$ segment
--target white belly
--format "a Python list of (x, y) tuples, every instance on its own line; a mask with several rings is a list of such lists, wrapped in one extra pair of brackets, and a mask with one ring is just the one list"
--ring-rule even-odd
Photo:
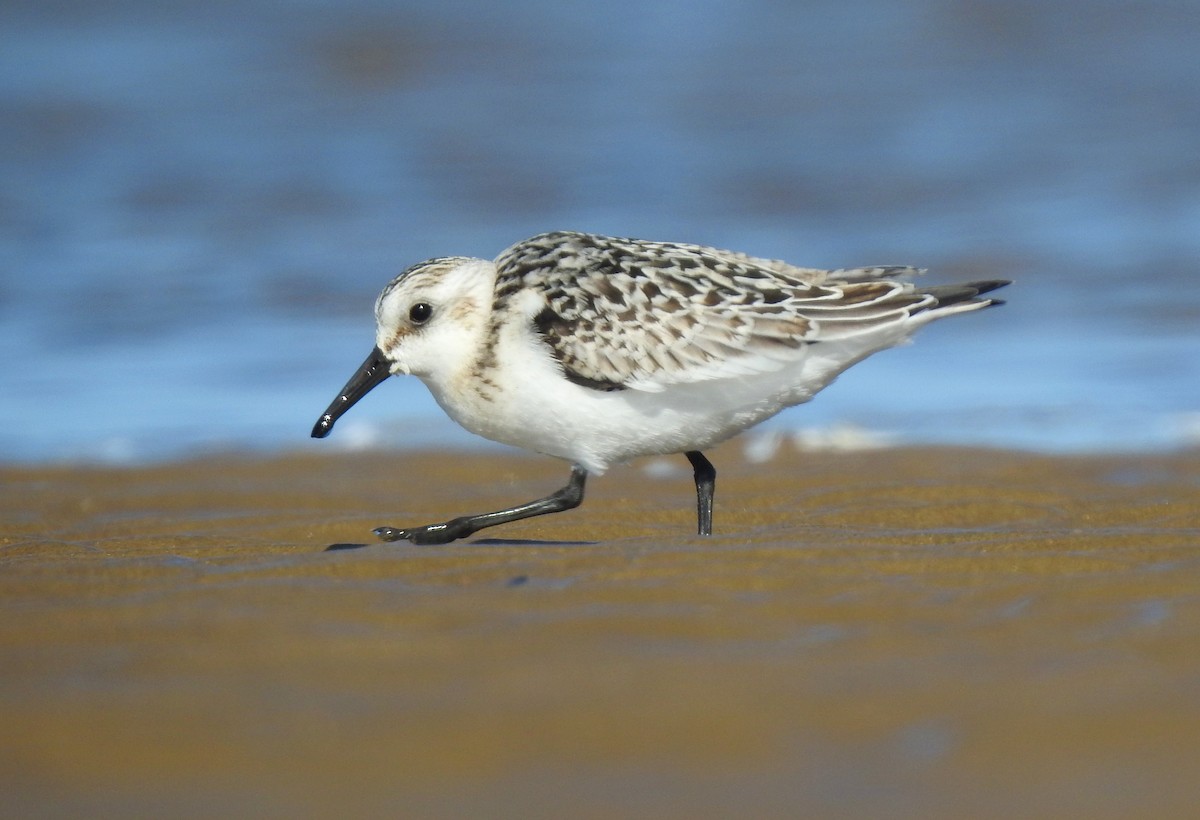
[(496, 369), (488, 372), (488, 385), (467, 373), (445, 384), (425, 379), (438, 402), (455, 421), (472, 432), (492, 440), (569, 460), (599, 474), (611, 465), (644, 455), (664, 454), (703, 449), (725, 440), (791, 406), (808, 400), (847, 367), (872, 352), (897, 342), (890, 333), (890, 338), (856, 344), (853, 348), (830, 343), (800, 348), (796, 359), (775, 372), (672, 386), (658, 393), (627, 389), (606, 392), (574, 384), (564, 377), (558, 364), (547, 354), (508, 356), (497, 350)]

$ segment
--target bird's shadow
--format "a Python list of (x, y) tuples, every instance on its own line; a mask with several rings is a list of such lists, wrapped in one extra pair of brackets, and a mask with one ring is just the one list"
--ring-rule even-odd
[[(592, 546), (601, 542), (594, 541), (570, 540), (507, 539), (503, 538), (485, 538), (462, 543), (463, 545), (478, 546), (519, 546), (552, 547)], [(373, 544), (363, 543), (336, 543), (328, 545), (323, 551), (327, 552), (356, 550), (374, 546), (387, 546), (393, 543), (399, 546), (414, 546), (406, 542), (378, 542)], [(447, 545), (428, 545), (432, 547), (438, 547)]]
[(551, 547), (574, 546), (591, 546), (601, 543), (597, 541), (571, 540), (550, 540), (528, 539), (486, 538), (468, 542), (473, 545), (486, 546), (534, 546)]

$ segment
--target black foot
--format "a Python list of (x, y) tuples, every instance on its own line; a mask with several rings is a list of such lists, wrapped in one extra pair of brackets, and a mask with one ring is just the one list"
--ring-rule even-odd
[(475, 530), (466, 519), (460, 518), (448, 522), (403, 529), (386, 526), (376, 528), (373, 532), (382, 541), (393, 542), (406, 540), (417, 545), (427, 545), (444, 544), (471, 535)]

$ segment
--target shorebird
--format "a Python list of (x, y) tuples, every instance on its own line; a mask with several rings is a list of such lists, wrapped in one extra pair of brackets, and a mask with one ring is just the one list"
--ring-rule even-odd
[(1009, 283), (1000, 279), (921, 288), (906, 279), (918, 269), (896, 266), (819, 270), (698, 245), (648, 241), (563, 231), (541, 234), (508, 247), (496, 260), (444, 256), (421, 262), (396, 275), (376, 300), (376, 346), (312, 429), (312, 437), (325, 438), (341, 415), (391, 374), (420, 377), (447, 414), (462, 427), (485, 438), (567, 460), (572, 464), (569, 483), (546, 497), (505, 509), (417, 527), (379, 527), (373, 531), (381, 540), (428, 544), (447, 543), (491, 526), (574, 508), (582, 502), (587, 475), (643, 455), (684, 453), (694, 471), (699, 535), (711, 535), (715, 470), (702, 451), (794, 405), (806, 402), (844, 370), (871, 354), (906, 341), (920, 327), (938, 318), (1002, 303), (982, 295)]

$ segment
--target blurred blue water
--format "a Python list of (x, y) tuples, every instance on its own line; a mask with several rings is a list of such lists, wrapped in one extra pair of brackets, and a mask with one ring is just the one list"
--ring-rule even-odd
[(262, 2), (215, 4), (113, 0), (0, 6), (0, 392), (9, 416), (0, 445), (0, 460), (142, 460), (217, 450), (465, 443), (416, 380), (392, 380), (354, 409), (327, 443), (307, 440), (312, 423), (372, 345), (372, 298), (393, 273), (422, 258), (448, 254), (491, 256), (513, 241), (543, 230), (563, 228), (712, 244), (814, 266), (902, 263), (930, 267), (932, 279), (1011, 276), (1007, 307), (929, 327), (913, 346), (865, 361), (813, 402), (772, 422), (787, 427), (849, 422), (910, 440), (1069, 450), (1153, 449), (1200, 444), (1200, 258), (1200, 18), (1193, 3), (712, 2), (566, 4), (559, 2)]

